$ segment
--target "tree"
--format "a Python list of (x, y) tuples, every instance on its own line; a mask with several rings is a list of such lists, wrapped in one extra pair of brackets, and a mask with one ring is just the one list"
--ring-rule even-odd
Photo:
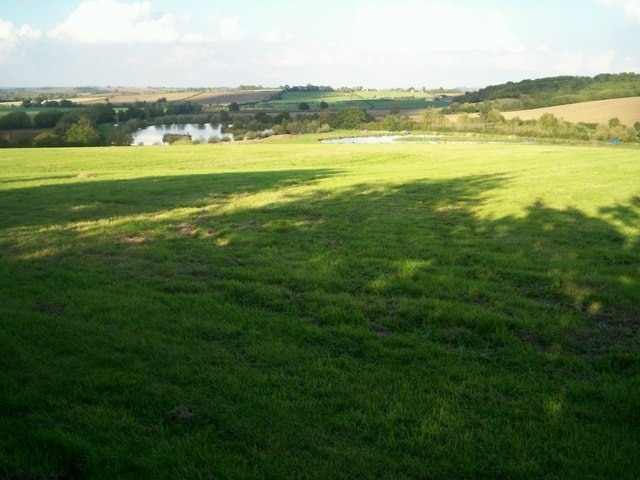
[(112, 131), (109, 137), (109, 140), (112, 145), (121, 146), (127, 146), (133, 144), (133, 138), (131, 134), (127, 130), (123, 128), (117, 128)]
[(236, 102), (231, 102), (228, 107), (228, 110), (232, 112), (239, 112), (240, 110), (240, 105)]
[(325, 101), (324, 100), (320, 102), (320, 109), (323, 110), (327, 109), (329, 108), (329, 104)]
[(298, 109), (302, 111), (308, 111), (310, 110), (310, 106), (309, 103), (305, 102), (301, 102), (298, 106)]
[(391, 131), (395, 131), (399, 130), (399, 118), (395, 115), (390, 115), (392, 114), (385, 116), (383, 120), (383, 123), (385, 130)]
[(223, 110), (219, 112), (220, 122), (229, 122), (231, 121), (231, 117), (227, 111)]
[(504, 122), (505, 120), (500, 111), (494, 108), (489, 109), (486, 113), (482, 114), (482, 117), (486, 123), (488, 123), (495, 124)]
[(35, 115), (34, 119), (34, 123), (37, 128), (51, 128), (55, 127), (64, 114), (62, 112), (55, 110), (49, 111), (42, 111)]
[(337, 125), (339, 128), (350, 129), (356, 129), (360, 127), (367, 119), (367, 113), (362, 109), (358, 107), (348, 107), (339, 113), (337, 120)]
[(78, 122), (71, 125), (68, 130), (65, 139), (68, 144), (78, 146), (91, 146), (100, 145), (102, 142), (102, 137), (98, 131), (88, 118), (83, 117)]
[(28, 114), (22, 111), (15, 111), (17, 112), (12, 112), (0, 118), (0, 129), (21, 129), (32, 128), (31, 120)]
[(96, 124), (107, 123), (113, 123), (116, 119), (116, 115), (114, 110), (111, 104), (108, 103), (104, 104), (97, 104), (86, 108), (82, 113), (83, 115), (87, 116), (90, 120)]
[(621, 126), (621, 122), (618, 117), (614, 117), (610, 119), (609, 118), (608, 124), (610, 128), (613, 128)]

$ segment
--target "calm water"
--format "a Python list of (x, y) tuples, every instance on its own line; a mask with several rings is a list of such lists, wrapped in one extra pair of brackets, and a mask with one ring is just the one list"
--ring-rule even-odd
[(226, 137), (232, 138), (231, 134), (223, 134), (221, 131), (221, 125), (214, 126), (208, 123), (206, 124), (177, 124), (157, 126), (150, 126), (144, 129), (141, 129), (133, 133), (133, 145), (151, 145), (162, 144), (162, 139), (164, 134), (191, 135), (192, 140), (201, 139), (206, 142), (212, 137), (217, 137), (221, 138)]
[(398, 141), (407, 142), (421, 142), (430, 141), (437, 142), (442, 137), (438, 135), (386, 135), (382, 136), (366, 136), (347, 138), (326, 139), (321, 141), (323, 143), (338, 144), (380, 144), (393, 143)]

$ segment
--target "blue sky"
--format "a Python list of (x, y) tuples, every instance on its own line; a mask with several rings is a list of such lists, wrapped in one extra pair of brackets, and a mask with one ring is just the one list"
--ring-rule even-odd
[(250, 85), (273, 86), (307, 84), (376, 87), (478, 87), (507, 81), (556, 75), (593, 75), (605, 72), (640, 71), (640, 0), (475, 0), (399, 0), (245, 1), (159, 0), (0, 0), (0, 87), (33, 86), (153, 86), (204, 87)]

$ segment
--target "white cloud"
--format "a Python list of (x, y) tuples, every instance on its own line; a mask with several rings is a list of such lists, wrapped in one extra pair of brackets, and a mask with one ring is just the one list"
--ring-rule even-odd
[(466, 7), (435, 2), (421, 2), (415, 1), (398, 5), (372, 3), (361, 9), (356, 17), (352, 32), (352, 40), (355, 45), (377, 51), (445, 52), (464, 51), (506, 52), (523, 51), (522, 42), (511, 30), (504, 15), (499, 12), (490, 12), (479, 16)]
[(0, 64), (4, 63), (10, 59), (12, 55), (19, 51), (25, 45), (41, 38), (42, 32), (30, 26), (25, 24), (19, 27), (15, 26), (12, 22), (0, 19)]
[(267, 43), (285, 43), (292, 40), (293, 36), (288, 33), (284, 33), (280, 31), (275, 29), (271, 29), (262, 36), (262, 40)]
[(333, 47), (326, 48), (322, 46), (309, 44), (302, 46), (292, 46), (282, 49), (276, 51), (272, 51), (266, 56), (268, 64), (277, 67), (318, 67), (322, 68), (333, 67), (357, 67), (360, 65), (371, 63), (369, 59), (360, 55), (356, 51), (347, 48)]
[(219, 38), (224, 41), (236, 42), (243, 40), (246, 36), (246, 32), (242, 28), (239, 23), (239, 17), (226, 17), (219, 21), (218, 27), (219, 31)]
[(63, 41), (96, 44), (166, 43), (172, 43), (178, 41), (180, 36), (175, 26), (174, 18), (168, 14), (158, 15), (153, 12), (151, 3), (147, 1), (143, 2), (122, 3), (117, 0), (86, 0), (61, 24), (55, 27), (49, 34), (52, 38)]
[(613, 66), (616, 59), (616, 55), (614, 51), (610, 50), (588, 60), (587, 65), (590, 71), (594, 73), (604, 73), (612, 71), (616, 68)]
[(599, 0), (599, 4), (609, 7), (617, 8), (623, 10), (626, 14), (634, 19), (640, 25), (640, 0)]
[(201, 33), (192, 33), (188, 34), (180, 36), (180, 43), (194, 44), (211, 43), (215, 41), (215, 38), (209, 36)]

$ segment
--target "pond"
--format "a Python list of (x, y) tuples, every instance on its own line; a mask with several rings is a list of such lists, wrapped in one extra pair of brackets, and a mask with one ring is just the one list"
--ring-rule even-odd
[(442, 136), (438, 135), (408, 135), (393, 135), (371, 136), (365, 136), (345, 138), (326, 139), (321, 141), (322, 143), (335, 144), (385, 144), (399, 142), (429, 142), (440, 143), (442, 140)]
[(186, 135), (191, 135), (192, 140), (201, 139), (206, 142), (213, 137), (234, 139), (232, 134), (223, 134), (221, 130), (221, 125), (214, 126), (209, 123), (204, 124), (179, 124), (152, 126), (139, 130), (133, 133), (133, 145), (159, 145), (163, 144), (163, 137), (165, 134)]

